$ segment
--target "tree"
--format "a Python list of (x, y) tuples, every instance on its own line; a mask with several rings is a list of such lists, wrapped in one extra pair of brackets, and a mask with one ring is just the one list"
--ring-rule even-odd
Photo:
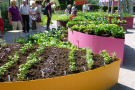
[(126, 0), (122, 0), (123, 8), (123, 12), (126, 13), (127, 12), (126, 5)]
[(110, 0), (109, 0), (108, 5), (108, 13), (109, 15), (110, 4)]
[(112, 15), (114, 12), (114, 0), (112, 0), (111, 12)]
[(119, 2), (120, 14), (121, 20), (123, 20), (122, 9), (121, 4), (121, 0), (119, 0)]
[(133, 0), (127, 0), (128, 2), (128, 12), (129, 14), (133, 14)]

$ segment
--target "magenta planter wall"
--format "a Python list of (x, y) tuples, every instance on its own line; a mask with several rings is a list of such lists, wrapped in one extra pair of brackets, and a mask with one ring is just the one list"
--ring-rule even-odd
[(119, 39), (115, 38), (105, 37), (98, 36), (85, 34), (80, 32), (74, 31), (70, 31), (70, 29), (68, 29), (68, 39), (72, 44), (77, 46), (78, 47), (83, 48), (88, 47), (93, 50), (94, 53), (98, 53), (102, 50), (107, 50), (107, 51), (111, 57), (112, 55), (112, 53), (115, 52), (117, 53), (117, 58), (120, 58), (121, 60), (121, 66), (123, 62), (123, 59), (124, 47), (125, 39)]
[[(127, 21), (127, 28), (133, 28), (133, 23), (134, 17), (123, 17), (123, 19)], [(111, 22), (112, 17), (109, 17), (109, 21)], [(120, 19), (120, 17), (115, 17), (118, 19)]]

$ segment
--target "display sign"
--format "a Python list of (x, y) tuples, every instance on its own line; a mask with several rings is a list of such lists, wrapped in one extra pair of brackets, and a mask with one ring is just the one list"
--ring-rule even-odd
[(77, 0), (76, 3), (76, 5), (83, 5), (84, 3), (85, 1), (87, 5), (87, 0)]

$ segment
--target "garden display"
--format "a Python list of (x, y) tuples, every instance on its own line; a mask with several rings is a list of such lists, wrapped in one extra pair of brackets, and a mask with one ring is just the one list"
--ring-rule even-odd
[[(106, 51), (106, 50), (101, 51), (101, 55), (99, 54), (92, 53), (92, 52), (93, 51), (88, 48), (84, 50), (77, 50), (76, 46), (71, 48), (71, 49), (62, 48), (46, 46), (42, 45), (37, 46), (33, 46), (30, 42), (24, 45), (15, 45), (17, 44), (1, 46), (1, 50), (0, 67), (0, 87), (3, 88), (8, 88), (16, 90), (20, 88), (21, 87), (27, 87), (24, 89), (28, 89), (31, 86), (38, 88), (34, 83), (39, 81), (39, 83), (45, 80), (46, 85), (45, 86), (47, 87), (41, 86), (43, 88), (49, 88), (47, 89), (51, 88), (47, 86), (48, 82), (50, 84), (47, 80), (51, 80), (47, 78), (52, 78), (52, 80), (64, 78), (69, 78), (67, 77), (75, 78), (74, 75), (78, 75), (90, 72), (98, 70), (98, 68), (100, 69), (106, 69), (111, 67), (111, 65), (117, 66), (117, 68), (114, 68), (115, 73), (112, 74), (114, 74), (113, 78), (111, 74), (111, 78), (115, 79), (115, 82), (113, 82), (108, 79), (104, 80), (107, 82), (109, 81), (111, 82), (107, 85), (109, 86), (104, 85), (99, 88), (105, 88), (105, 89), (109, 88), (113, 85), (111, 84), (116, 84), (118, 79), (118, 75), (120, 63), (120, 60), (116, 58), (117, 54), (116, 55), (115, 51), (111, 58), (109, 55)], [(70, 87), (71, 89), (69, 90), (73, 90), (75, 89), (79, 90), (80, 87)], [(60, 86), (58, 84), (59, 88), (58, 87), (52, 90), (58, 90), (58, 89), (62, 90)], [(27, 82), (32, 83), (29, 85), (24, 86), (22, 85), (27, 84)], [(65, 81), (63, 81), (63, 83), (67, 83), (68, 85), (72, 84)], [(76, 83), (77, 86), (81, 84), (78, 81), (78, 84)], [(109, 75), (106, 75), (106, 77), (110, 77), (110, 73)], [(17, 82), (15, 81), (26, 81), (24, 82)], [(101, 75), (105, 74), (104, 71), (101, 74)], [(16, 85), (16, 87), (12, 87), (12, 85)], [(51, 81), (52, 84), (56, 82)], [(7, 82), (14, 82), (12, 83), (5, 83)], [(34, 81), (28, 81), (30, 80), (36, 80)], [(82, 89), (85, 85), (80, 88)], [(85, 87), (86, 88), (91, 88), (89, 87)], [(42, 81), (40, 80), (38, 79), (42, 79)], [(98, 87), (94, 87), (92, 88), (96, 88)], [(58, 82), (56, 83), (59, 83), (59, 79)], [(63, 77), (60, 76), (65, 76)], [(55, 77), (60, 77), (58, 78)], [(1, 82), (6, 82), (4, 83)]]
[[(77, 15), (73, 20), (74, 21), (70, 21), (67, 23), (68, 31), (68, 40), (73, 44), (71, 45), (76, 45), (77, 47), (82, 48), (88, 47), (92, 49), (94, 53), (99, 53), (99, 51), (106, 49), (109, 53), (110, 56), (112, 54), (110, 53), (116, 52), (118, 54), (118, 58), (122, 59), (121, 60), (121, 64), (122, 66), (123, 58), (124, 47), (125, 39), (125, 30), (123, 28), (126, 21), (124, 20), (120, 21), (119, 19), (113, 19), (111, 24), (109, 24), (108, 18), (106, 18), (104, 14), (100, 15), (99, 13), (85, 13), (85, 15), (78, 13), (78, 17)], [(121, 27), (122, 25), (123, 27)]]

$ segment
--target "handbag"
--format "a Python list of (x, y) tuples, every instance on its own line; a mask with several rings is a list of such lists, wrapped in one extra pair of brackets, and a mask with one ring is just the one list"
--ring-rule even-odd
[(41, 22), (41, 17), (39, 13), (36, 18), (36, 22)]

